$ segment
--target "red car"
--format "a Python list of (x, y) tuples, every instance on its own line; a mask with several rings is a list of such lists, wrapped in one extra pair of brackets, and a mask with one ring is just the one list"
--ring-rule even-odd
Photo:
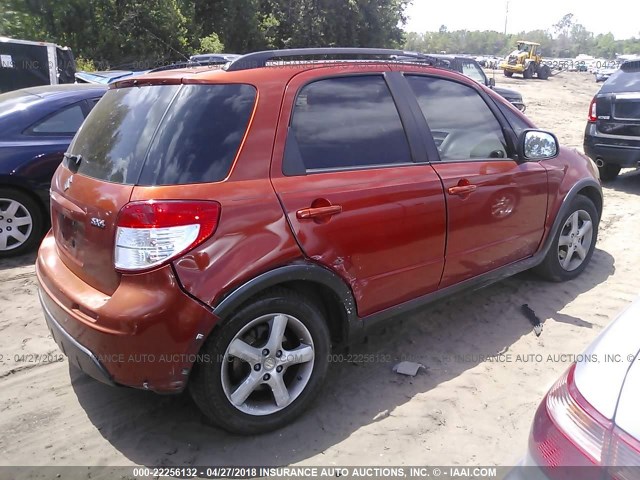
[(586, 268), (595, 246), (603, 199), (595, 165), (584, 155), (560, 147), (554, 135), (535, 129), (529, 120), (492, 91), (458, 73), (430, 66), (426, 56), (391, 50), (363, 49), (310, 49), (261, 52), (246, 55), (219, 69), (169, 70), (115, 83), (96, 106), (79, 131), (51, 184), (52, 229), (41, 245), (36, 267), (42, 304), (52, 335), (73, 364), (101, 381), (164, 393), (182, 392), (187, 386), (201, 410), (223, 428), (243, 434), (280, 428), (301, 413), (319, 393), (332, 347), (356, 340), (372, 325), (462, 289), (477, 288), (534, 266), (543, 276), (556, 281), (574, 278)]

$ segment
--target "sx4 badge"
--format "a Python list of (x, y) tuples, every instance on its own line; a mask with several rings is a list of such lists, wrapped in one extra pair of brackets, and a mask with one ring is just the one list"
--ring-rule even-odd
[(106, 226), (105, 220), (100, 218), (92, 217), (90, 221), (91, 226), (98, 227), (96, 228), (104, 229)]

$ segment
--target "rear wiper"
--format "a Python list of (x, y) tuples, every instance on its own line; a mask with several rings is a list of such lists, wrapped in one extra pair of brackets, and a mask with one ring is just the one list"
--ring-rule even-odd
[(68, 165), (70, 170), (71, 170), (75, 173), (78, 169), (82, 161), (82, 157), (79, 153), (77, 155), (66, 152), (64, 154), (64, 158), (66, 158), (70, 162)]

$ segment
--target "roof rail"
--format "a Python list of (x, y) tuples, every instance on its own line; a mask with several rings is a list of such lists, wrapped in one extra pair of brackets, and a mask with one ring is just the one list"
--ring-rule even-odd
[(298, 49), (288, 49), (264, 51), (250, 53), (242, 56), (229, 63), (225, 68), (228, 71), (239, 71), (265, 67), (269, 61), (294, 57), (331, 56), (342, 57), (352, 57), (349, 59), (355, 59), (358, 57), (389, 57), (390, 60), (403, 61), (417, 61), (427, 63), (434, 61), (433, 57), (421, 53), (390, 49), (366, 48), (302, 48)]

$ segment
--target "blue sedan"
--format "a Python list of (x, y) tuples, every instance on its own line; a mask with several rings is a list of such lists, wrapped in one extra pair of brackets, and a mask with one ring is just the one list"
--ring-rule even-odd
[(52, 175), (60, 163), (72, 139), (87, 115), (108, 88), (100, 85), (57, 85), (22, 89), (0, 95), (0, 257), (21, 254), (35, 247), (48, 226), (49, 191)]

